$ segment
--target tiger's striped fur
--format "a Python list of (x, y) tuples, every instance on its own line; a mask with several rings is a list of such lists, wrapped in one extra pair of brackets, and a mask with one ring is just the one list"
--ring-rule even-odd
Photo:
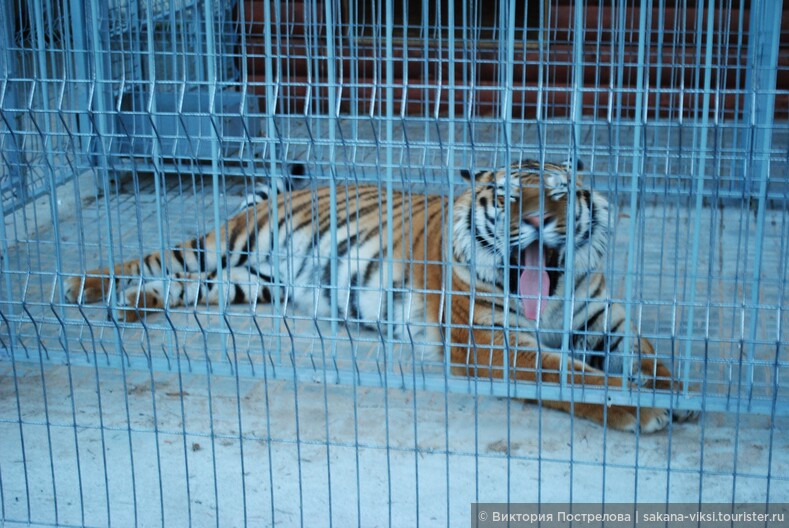
[[(578, 187), (571, 190), (569, 167), (528, 160), (508, 168), (475, 174), (472, 186), (454, 201), (452, 222), (446, 221), (448, 202), (444, 196), (396, 192), (390, 204), (377, 186), (365, 185), (336, 188), (337, 248), (331, 248), (329, 188), (305, 189), (279, 194), (276, 225), (273, 220), (266, 187), (248, 197), (244, 207), (220, 229), (186, 242), (163, 254), (157, 252), (115, 266), (113, 272), (101, 268), (67, 280), (66, 293), (69, 302), (93, 302), (102, 299), (112, 287), (123, 290), (119, 317), (132, 322), (150, 310), (218, 302), (221, 289), (230, 303), (270, 303), (273, 296), (328, 317), (331, 279), (330, 255), (336, 255), (338, 311), (343, 320), (371, 326), (378, 322), (393, 322), (397, 332), (420, 342), (432, 342), (440, 355), (443, 339), (450, 339), (452, 372), (459, 375), (504, 378), (503, 365), (509, 365), (508, 378), (531, 381), (561, 382), (561, 348), (566, 280), (564, 276), (568, 217), (574, 218), (574, 313), (571, 346), (574, 356), (567, 361), (568, 381), (575, 384), (622, 387), (622, 383), (675, 391), (679, 387), (645, 338), (633, 337), (634, 369), (623, 381), (624, 309), (607, 298), (604, 276), (597, 269), (606, 251), (610, 223), (608, 201), (600, 194)], [(543, 405), (568, 411), (618, 429), (648, 432), (663, 429), (673, 419), (683, 421), (697, 413), (650, 408), (544, 401)], [(548, 267), (550, 290), (536, 321), (525, 317), (518, 301), (518, 272), (525, 247), (538, 242)], [(392, 209), (392, 260), (387, 260), (386, 209)], [(393, 284), (394, 314), (387, 313), (387, 284)], [(568, 216), (568, 192), (575, 192), (575, 211)], [(222, 276), (217, 275), (217, 254), (221, 255)], [(451, 282), (451, 302), (447, 302), (446, 287)]]

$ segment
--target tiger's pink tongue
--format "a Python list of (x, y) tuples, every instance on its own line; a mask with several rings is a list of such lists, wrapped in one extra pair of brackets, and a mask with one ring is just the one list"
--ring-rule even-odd
[[(539, 243), (536, 242), (529, 245), (523, 252), (522, 263), (524, 270), (520, 276), (519, 283), (519, 294), (521, 297), (523, 310), (525, 317), (531, 320), (536, 320), (538, 313), (538, 304), (540, 305), (539, 313), (544, 312), (549, 291), (550, 283), (544, 260), (540, 258), (540, 252)], [(542, 303), (538, 302), (541, 297)]]

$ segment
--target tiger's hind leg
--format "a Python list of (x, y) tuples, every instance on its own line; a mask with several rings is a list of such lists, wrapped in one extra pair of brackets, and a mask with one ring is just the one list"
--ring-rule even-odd
[[(178, 245), (164, 253), (156, 252), (115, 265), (113, 269), (107, 268), (89, 270), (84, 276), (68, 277), (64, 282), (66, 300), (71, 303), (90, 303), (100, 301), (107, 298), (111, 291), (121, 297), (121, 303), (128, 306), (144, 306), (148, 309), (160, 309), (170, 302), (165, 303), (162, 298), (164, 290), (163, 281), (158, 278), (166, 276), (167, 285), (186, 277), (207, 277), (216, 270), (218, 263), (217, 254), (227, 254), (226, 231), (236, 232), (242, 237), (249, 236), (249, 232), (255, 225), (253, 213), (242, 213), (231, 219), (226, 230), (220, 230), (218, 236), (216, 230)], [(233, 252), (229, 264), (231, 268), (246, 254), (243, 250)], [(132, 297), (140, 297), (139, 301), (132, 301)], [(136, 320), (133, 315), (126, 319)]]
[(238, 304), (259, 302), (268, 303), (272, 298), (272, 290), (269, 284), (257, 274), (244, 267), (235, 267), (218, 277), (217, 272), (201, 273), (191, 273), (181, 272), (173, 274), (170, 280), (152, 280), (127, 288), (123, 293), (122, 304), (118, 308), (118, 319), (134, 323), (150, 313), (163, 311), (170, 308), (195, 306), (199, 304), (218, 305), (222, 294), (228, 303)]

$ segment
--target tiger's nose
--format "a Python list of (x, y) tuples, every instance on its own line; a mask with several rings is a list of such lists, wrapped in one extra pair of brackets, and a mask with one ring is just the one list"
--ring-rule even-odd
[(553, 215), (549, 214), (545, 214), (544, 216), (532, 215), (525, 217), (525, 221), (534, 227), (539, 228), (543, 222), (546, 222), (551, 219)]

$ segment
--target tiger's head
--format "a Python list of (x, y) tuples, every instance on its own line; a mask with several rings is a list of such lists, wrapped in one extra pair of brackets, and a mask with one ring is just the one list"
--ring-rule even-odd
[[(522, 293), (526, 282), (537, 281), (543, 294), (550, 294), (556, 286), (558, 277), (570, 269), (577, 275), (583, 275), (596, 268), (605, 253), (608, 239), (608, 201), (601, 194), (581, 188), (581, 175), (577, 173), (575, 190), (571, 188), (571, 168), (569, 164), (540, 163), (534, 160), (525, 160), (508, 168), (471, 174), (467, 171), (462, 172), (463, 177), (473, 182), (473, 188), (456, 201), (454, 220), (454, 254), (456, 259), (469, 264), (478, 279), (504, 288), (504, 273), (510, 274), (509, 291)], [(572, 267), (567, 265), (568, 241), (568, 219), (574, 222), (574, 254)], [(575, 193), (574, 212), (568, 214), (570, 192)], [(584, 169), (579, 162), (577, 170)]]

